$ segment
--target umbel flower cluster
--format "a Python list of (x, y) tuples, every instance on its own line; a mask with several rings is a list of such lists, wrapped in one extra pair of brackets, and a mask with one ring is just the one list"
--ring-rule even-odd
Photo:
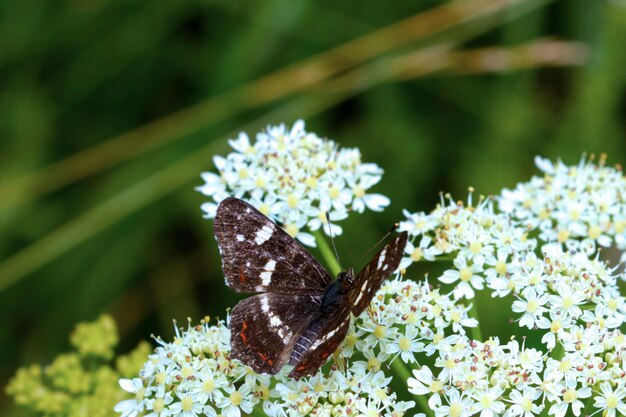
[(329, 229), (325, 224), (327, 211), (332, 221), (332, 231), (335, 236), (342, 234), (342, 228), (336, 223), (346, 218), (351, 211), (362, 212), (366, 209), (381, 211), (389, 204), (389, 199), (381, 194), (372, 194), (367, 191), (380, 181), (383, 171), (374, 163), (362, 163), (360, 151), (355, 148), (350, 149), (340, 148), (334, 141), (321, 138), (313, 133), (307, 132), (303, 121), (297, 121), (290, 130), (285, 125), (268, 126), (266, 130), (257, 134), (253, 143), (245, 133), (228, 142), (235, 151), (224, 157), (216, 156), (212, 159), (219, 173), (206, 172), (201, 175), (205, 183), (197, 189), (212, 200), (202, 205), (206, 218), (214, 218), (218, 203), (226, 197), (233, 196), (246, 200), (267, 216), (282, 225), (289, 234), (309, 246), (315, 246), (315, 239), (309, 232), (321, 229), (328, 233)]
[(113, 364), (114, 349), (118, 342), (116, 324), (110, 316), (104, 315), (92, 323), (79, 323), (69, 339), (74, 350), (59, 355), (46, 367), (36, 364), (19, 370), (6, 387), (6, 391), (18, 403), (38, 415), (53, 417), (76, 417), (81, 416), (104, 417), (112, 416), (112, 408), (127, 395), (119, 389), (118, 382), (120, 378), (128, 378), (137, 374), (150, 350), (149, 343), (143, 342), (128, 355), (118, 357)]
[(418, 357), (433, 356), (440, 347), (458, 343), (465, 335), (464, 326), (475, 326), (478, 322), (468, 317), (466, 309), (424, 283), (419, 284), (408, 280), (394, 279), (383, 286), (372, 304), (372, 317), (365, 314), (354, 321), (340, 351), (336, 364), (331, 364), (315, 376), (295, 380), (288, 378), (289, 368), (273, 377), (255, 374), (249, 367), (230, 357), (230, 334), (225, 323), (221, 320), (212, 325), (206, 320), (196, 326), (188, 325), (186, 329), (177, 331), (177, 337), (170, 344), (158, 339), (159, 346), (144, 365), (137, 378), (121, 381), (122, 387), (136, 397), (119, 403), (115, 409), (125, 416), (135, 416), (141, 413), (151, 417), (176, 415), (193, 416), (197, 415), (236, 417), (258, 411), (270, 416), (362, 416), (379, 416), (400, 417), (415, 406), (414, 400), (402, 401), (391, 388), (392, 374), (388, 366), (395, 364), (402, 369), (418, 362)]

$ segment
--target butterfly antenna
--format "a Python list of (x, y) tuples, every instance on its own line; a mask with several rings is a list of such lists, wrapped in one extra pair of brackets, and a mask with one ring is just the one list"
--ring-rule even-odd
[(335, 245), (334, 238), (332, 231), (330, 216), (328, 210), (327, 212), (326, 210), (325, 215), (327, 221), (329, 232), (329, 237), (330, 235), (332, 245), (336, 258), (341, 270), (343, 271), (339, 257), (338, 252)]
[(355, 264), (357, 264), (367, 255), (374, 249), (380, 245), (383, 241), (387, 239), (389, 235), (395, 231), (399, 226), (398, 222), (393, 224), (393, 225), (383, 237), (358, 258)]

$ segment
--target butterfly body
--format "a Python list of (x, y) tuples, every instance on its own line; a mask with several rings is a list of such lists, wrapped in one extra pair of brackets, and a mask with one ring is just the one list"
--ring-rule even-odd
[(258, 293), (239, 302), (231, 312), (229, 324), (231, 332), (231, 355), (248, 365), (256, 372), (275, 374), (287, 363), (294, 366), (289, 376), (296, 378), (316, 373), (343, 340), (348, 332), (351, 313), (357, 316), (366, 308), (384, 280), (397, 269), (407, 240), (407, 233), (401, 233), (381, 250), (356, 277), (352, 268), (341, 272), (335, 281), (304, 247), (268, 218), (244, 201), (234, 198), (226, 198), (218, 207), (215, 222), (215, 234), (222, 257), (222, 264), (227, 285), (239, 293)]

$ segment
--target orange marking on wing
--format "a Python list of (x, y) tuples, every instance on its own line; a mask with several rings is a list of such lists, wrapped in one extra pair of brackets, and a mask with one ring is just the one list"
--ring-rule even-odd
[(244, 332), (242, 331), (240, 334), (240, 336), (244, 344), (248, 344), (248, 339)]
[(241, 282), (245, 282), (246, 278), (244, 274), (243, 275), (243, 271), (240, 271), (239, 278), (240, 276), (240, 280)]
[(258, 354), (263, 361), (266, 362), (268, 360), (267, 356), (261, 353), (258, 353)]
[(270, 366), (273, 366), (273, 360), (270, 359), (267, 361)]
[(302, 371), (306, 368), (304, 367), (306, 366), (302, 365), (300, 366), (295, 370), (300, 371)]

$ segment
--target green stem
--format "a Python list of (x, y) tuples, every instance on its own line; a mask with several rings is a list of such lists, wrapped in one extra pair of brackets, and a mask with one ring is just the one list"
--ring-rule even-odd
[[(397, 356), (391, 363), (391, 367), (394, 372), (404, 383), (406, 385), (411, 373), (404, 362)], [(422, 395), (413, 395), (420, 407), (422, 412), (426, 413), (427, 417), (434, 417), (434, 413), (430, 408), (426, 396)]]
[(479, 324), (475, 327), (470, 328), (471, 335), (473, 339), (479, 341), (483, 341), (483, 340), (480, 327), (480, 322), (476, 305), (477, 305), (477, 299), (475, 298), (472, 303), (471, 306), (470, 310), (468, 311), (468, 315), (472, 318), (474, 318), (478, 323)]
[(318, 246), (323, 257), (330, 269), (332, 274), (336, 276), (341, 272), (341, 268), (337, 260), (333, 251), (328, 243), (327, 237), (323, 234), (321, 230), (318, 230), (312, 233), (315, 236), (316, 242)]

